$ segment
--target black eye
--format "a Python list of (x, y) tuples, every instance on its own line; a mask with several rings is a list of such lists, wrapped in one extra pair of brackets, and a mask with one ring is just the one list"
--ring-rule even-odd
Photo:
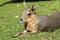
[(30, 15), (29, 13), (28, 15)]

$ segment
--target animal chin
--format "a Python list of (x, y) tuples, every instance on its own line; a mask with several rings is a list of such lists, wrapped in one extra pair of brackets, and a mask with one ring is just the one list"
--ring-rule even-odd
[(20, 21), (20, 23), (24, 23), (24, 21)]

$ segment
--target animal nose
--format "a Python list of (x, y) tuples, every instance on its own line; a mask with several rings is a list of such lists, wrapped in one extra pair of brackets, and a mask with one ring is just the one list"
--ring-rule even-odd
[(23, 21), (23, 19), (19, 19), (22, 21)]

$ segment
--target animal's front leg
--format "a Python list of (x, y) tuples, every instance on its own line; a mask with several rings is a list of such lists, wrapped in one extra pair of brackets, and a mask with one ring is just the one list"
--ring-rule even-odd
[(22, 30), (24, 31), (21, 31), (17, 34), (12, 36), (15, 38), (18, 37), (21, 37), (27, 34), (28, 33), (27, 30)]
[(18, 37), (22, 37), (29, 34), (33, 34), (37, 32), (31, 32), (27, 30), (24, 30), (19, 33), (13, 36), (14, 38)]
[(26, 30), (24, 30), (21, 35), (17, 36), (20, 37), (21, 37), (31, 34), (35, 34), (37, 32), (33, 32)]

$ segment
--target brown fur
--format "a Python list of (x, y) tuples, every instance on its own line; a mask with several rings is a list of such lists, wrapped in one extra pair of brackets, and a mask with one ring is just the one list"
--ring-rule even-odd
[(33, 32), (36, 32), (38, 30), (34, 27), (36, 20), (36, 16), (35, 15), (31, 15), (33, 16), (29, 19), (27, 20), (29, 20), (27, 26), (26, 30)]

